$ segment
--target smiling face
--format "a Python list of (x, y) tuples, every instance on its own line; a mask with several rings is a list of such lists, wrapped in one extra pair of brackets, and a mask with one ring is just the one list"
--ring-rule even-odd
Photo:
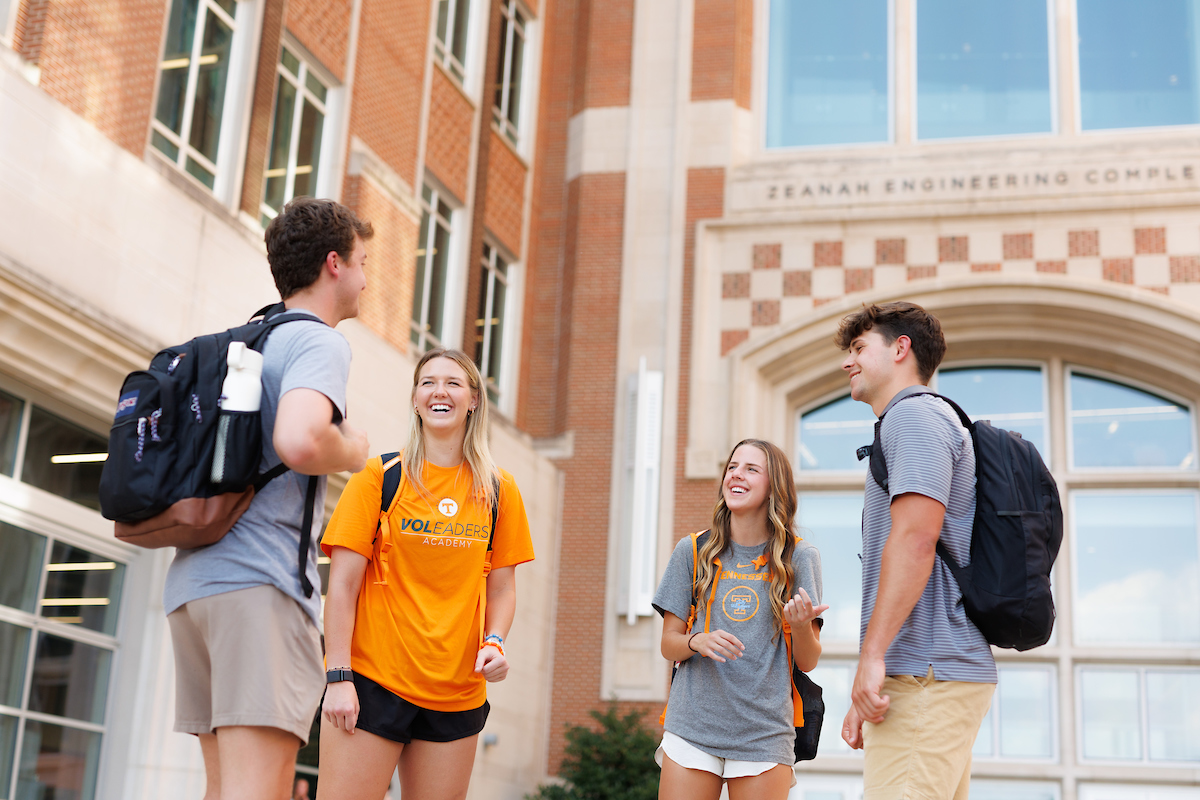
[(734, 515), (747, 512), (756, 512), (765, 504), (770, 494), (770, 481), (767, 456), (760, 448), (750, 444), (744, 444), (735, 449), (727, 466), (722, 485), (722, 494), (726, 505)]
[(474, 411), (479, 397), (472, 391), (466, 371), (454, 360), (440, 356), (431, 359), (423, 366), (413, 394), (414, 407), (426, 429), (437, 431), (448, 431), (466, 427), (468, 409)]
[(899, 353), (907, 350), (908, 337), (901, 337), (890, 344), (878, 330), (871, 329), (859, 335), (851, 342), (842, 366), (849, 376), (852, 399), (874, 406), (881, 402), (885, 405), (900, 387), (893, 389), (892, 384), (896, 382), (897, 372), (896, 361)]

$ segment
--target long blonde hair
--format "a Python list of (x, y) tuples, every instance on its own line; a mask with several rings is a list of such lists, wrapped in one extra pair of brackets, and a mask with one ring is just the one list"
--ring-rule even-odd
[[(465, 371), (469, 386), (477, 401), (475, 410), (468, 414), (463, 445), (463, 456), (472, 470), (474, 495), (482, 498), (485, 505), (490, 505), (496, 500), (494, 479), (498, 474), (488, 443), (489, 400), (479, 371), (473, 360), (459, 349), (435, 348), (425, 353), (418, 362), (414, 371), (412, 394), (409, 401), (414, 400), (423, 369), (428, 362), (439, 357), (452, 360)], [(415, 411), (411, 417), (408, 439), (403, 455), (403, 477), (422, 495), (427, 494), (422, 478), (425, 459), (425, 446), (423, 420)]]
[(791, 465), (782, 450), (772, 443), (757, 439), (745, 439), (735, 445), (728, 458), (722, 476), (710, 534), (698, 551), (697, 588), (698, 592), (697, 605), (702, 609), (718, 577), (714, 562), (731, 542), (730, 511), (726, 504), (723, 491), (725, 475), (737, 449), (745, 445), (754, 446), (765, 454), (770, 487), (767, 502), (768, 542), (766, 552), (770, 569), (770, 600), (777, 631), (782, 630), (784, 606), (789, 599), (794, 575), (792, 557), (796, 542), (793, 528), (797, 505), (797, 498)]

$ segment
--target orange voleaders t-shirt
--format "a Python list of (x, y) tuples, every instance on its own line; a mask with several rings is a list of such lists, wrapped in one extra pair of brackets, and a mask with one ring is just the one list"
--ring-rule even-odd
[[(404, 476), (388, 519), (388, 533), (377, 536), (382, 488), (382, 461), (379, 457), (369, 460), (364, 470), (350, 477), (320, 544), (326, 555), (336, 546), (345, 547), (369, 559), (357, 604), (351, 648), (352, 669), (419, 707), (440, 711), (459, 711), (479, 708), (486, 700), (485, 678), (473, 671), (481, 641), (480, 592), (492, 512), (487, 500), (473, 496), (473, 473), (465, 460), (460, 467), (445, 468), (426, 463), (423, 478), (427, 495), (420, 496)], [(510, 474), (500, 469), (499, 511), (493, 543), (492, 569), (518, 565), (534, 558), (527, 516), (518, 487)]]

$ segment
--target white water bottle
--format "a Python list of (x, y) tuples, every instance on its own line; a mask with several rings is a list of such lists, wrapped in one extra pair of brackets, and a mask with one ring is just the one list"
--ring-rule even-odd
[(225, 411), (258, 411), (260, 407), (262, 387), (261, 378), (263, 359), (262, 354), (246, 346), (244, 342), (234, 341), (229, 344), (227, 359), (228, 371), (223, 383), (220, 404), (221, 409)]
[(223, 484), (226, 480), (237, 481), (241, 469), (238, 465), (242, 461), (234, 454), (232, 463), (229, 437), (232, 421), (231, 412), (255, 412), (260, 409), (262, 389), (261, 376), (263, 361), (262, 354), (246, 346), (244, 342), (233, 341), (229, 345), (227, 359), (228, 370), (222, 385), (216, 442), (210, 476), (212, 484)]

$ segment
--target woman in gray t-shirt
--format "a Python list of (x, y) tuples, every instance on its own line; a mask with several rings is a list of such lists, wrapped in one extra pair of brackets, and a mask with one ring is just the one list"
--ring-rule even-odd
[(664, 617), (661, 651), (668, 660), (679, 662), (664, 715), (664, 739), (655, 757), (662, 767), (659, 797), (669, 800), (716, 800), (727, 780), (730, 798), (785, 798), (794, 780), (794, 724), (788, 644), (783, 631), (789, 630), (794, 663), (804, 672), (815, 668), (821, 651), (817, 617), (828, 607), (821, 604), (821, 570), (818, 549), (796, 538), (792, 530), (797, 502), (791, 466), (782, 450), (767, 441), (748, 439), (737, 444), (727, 462), (710, 531), (683, 539), (675, 549), (652, 604)]

